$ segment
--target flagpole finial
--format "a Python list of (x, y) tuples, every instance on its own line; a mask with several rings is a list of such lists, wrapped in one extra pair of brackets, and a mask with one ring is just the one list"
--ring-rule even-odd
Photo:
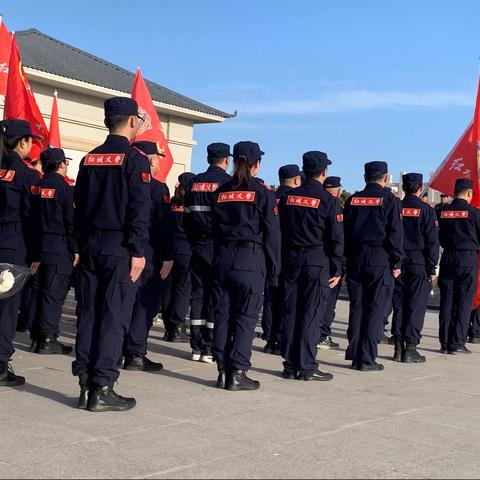
[(58, 96), (58, 92), (55, 88), (54, 92), (54, 96)]

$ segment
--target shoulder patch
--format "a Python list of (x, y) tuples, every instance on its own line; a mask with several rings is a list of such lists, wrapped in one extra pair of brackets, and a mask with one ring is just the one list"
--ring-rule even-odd
[(9, 182), (13, 181), (14, 178), (16, 173), (15, 170), (12, 170), (0, 169), (0, 180), (4, 181)]
[(441, 214), (441, 218), (444, 219), (465, 219), (469, 217), (469, 212), (467, 211), (442, 211)]
[(36, 185), (32, 185), (31, 187), (30, 185), (30, 191), (32, 195), (40, 195), (40, 186)]
[(286, 204), (292, 206), (297, 206), (304, 207), (313, 208), (317, 209), (319, 206), (321, 201), (317, 198), (291, 195), (288, 194)]
[(50, 188), (41, 188), (40, 191), (40, 195), (42, 199), (51, 199), (55, 198), (56, 189)]
[(421, 213), (421, 210), (417, 208), (403, 208), (401, 213), (402, 217), (420, 217)]
[(165, 203), (169, 203), (167, 204), (171, 203), (171, 197), (168, 195), (164, 195), (163, 198), (163, 202)]
[(150, 183), (151, 179), (151, 174), (147, 172), (141, 172), (141, 179), (143, 183)]
[(171, 207), (171, 211), (177, 213), (183, 213), (185, 211), (185, 207), (184, 206), (180, 206), (175, 204), (172, 204)]
[(196, 192), (214, 192), (218, 189), (219, 185), (219, 183), (199, 182), (197, 183), (193, 183), (192, 186), (191, 191)]
[(100, 166), (122, 166), (125, 158), (125, 153), (106, 153), (104, 154), (87, 154), (84, 161), (84, 166), (93, 166), (91, 167)]
[(217, 202), (219, 203), (230, 202), (254, 202), (256, 192), (252, 191), (233, 191), (231, 192), (223, 192), (219, 194)]
[(352, 197), (351, 204), (353, 206), (359, 206), (374, 207), (381, 206), (383, 203), (383, 197)]
[(337, 214), (336, 217), (337, 222), (343, 222), (343, 214)]

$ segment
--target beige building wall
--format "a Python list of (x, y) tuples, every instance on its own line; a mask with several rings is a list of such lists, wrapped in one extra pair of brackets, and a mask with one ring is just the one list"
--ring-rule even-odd
[[(68, 175), (74, 179), (77, 174), (80, 160), (87, 152), (103, 142), (108, 132), (103, 123), (103, 101), (108, 95), (99, 96), (92, 85), (92, 93), (85, 93), (76, 88), (69, 89), (62, 85), (55, 85), (50, 82), (44, 83), (30, 78), (30, 82), (48, 129), (50, 120), (54, 90), (58, 90), (58, 103), (60, 123), (60, 130), (62, 146), (66, 152), (73, 160), (70, 165)], [(192, 119), (166, 113), (157, 109), (161, 119), (164, 132), (168, 140), (174, 160), (174, 164), (168, 177), (167, 182), (172, 193), (179, 174), (190, 170), (192, 149), (197, 144), (193, 139), (193, 123)], [(3, 98), (0, 108), (1, 119), (3, 117)]]

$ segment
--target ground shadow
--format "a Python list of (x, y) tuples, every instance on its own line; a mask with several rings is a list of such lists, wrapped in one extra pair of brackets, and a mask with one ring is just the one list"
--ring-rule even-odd
[(216, 383), (217, 379), (216, 374), (216, 369), (214, 372), (215, 378), (211, 380), (207, 380), (189, 375), (183, 374), (185, 373), (171, 371), (163, 369), (163, 370), (155, 372), (145, 372), (157, 375), (169, 377), (174, 379), (188, 382), (197, 384), (208, 387), (216, 388)]
[(22, 390), (28, 393), (52, 400), (63, 405), (70, 407), (75, 408), (77, 401), (77, 397), (73, 397), (60, 393), (60, 392), (35, 385), (26, 383), (22, 388)]

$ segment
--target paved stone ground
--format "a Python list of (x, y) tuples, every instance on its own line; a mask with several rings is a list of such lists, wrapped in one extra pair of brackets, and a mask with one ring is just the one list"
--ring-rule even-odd
[[(439, 353), (436, 338), (437, 317), (435, 312), (428, 313), (422, 347), (429, 360), (423, 365), (404, 365), (390, 361), (392, 346), (380, 346), (380, 359), (384, 361), (386, 371), (367, 373), (352, 371), (344, 359), (347, 302), (340, 302), (334, 331), (343, 351), (322, 352), (319, 356), (323, 369), (335, 373), (334, 381), (324, 384), (280, 379), (281, 359), (262, 353), (263, 341), (255, 341), (251, 375), (262, 382), (260, 391), (234, 393), (215, 389), (216, 366), (190, 362), (187, 344), (167, 344), (161, 340), (163, 330), (156, 326), (152, 332), (150, 347), (152, 359), (164, 362), (165, 370), (158, 374), (122, 372), (118, 389), (119, 393), (137, 398), (138, 405), (132, 412), (96, 414), (74, 409), (78, 387), (70, 372), (71, 357), (42, 357), (26, 352), (26, 334), (18, 335), (14, 364), (17, 372), (28, 377), (24, 389), (3, 389), (0, 394), (0, 478), (74, 478), (83, 477), (112, 478), (326, 478), (474, 478), (480, 476), (479, 445), (480, 441), (479, 374), (480, 345), (473, 345), (471, 356), (447, 356)], [(73, 306), (70, 302), (65, 315), (64, 340), (73, 343)]]

